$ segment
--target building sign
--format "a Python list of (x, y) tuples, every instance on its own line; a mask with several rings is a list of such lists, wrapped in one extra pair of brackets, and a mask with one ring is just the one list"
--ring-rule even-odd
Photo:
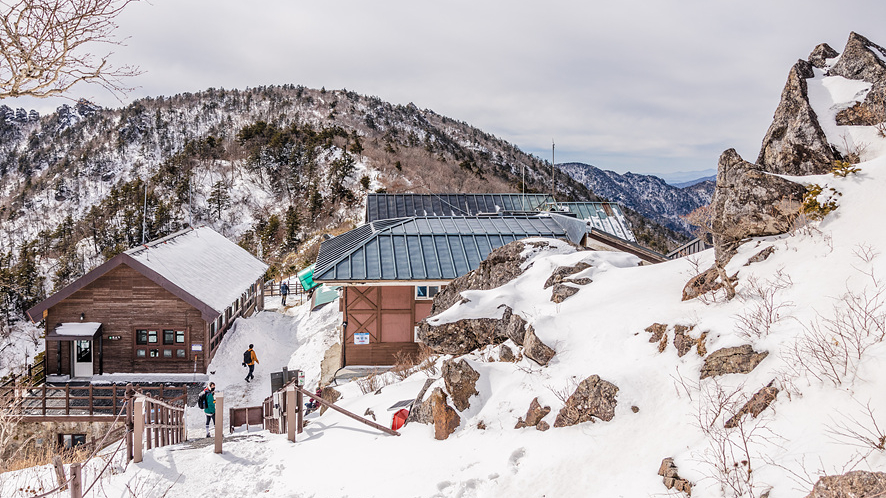
[(370, 342), (370, 333), (354, 333), (354, 345), (368, 345)]
[(203, 350), (202, 345), (203, 344), (192, 344), (191, 347), (191, 351), (201, 351)]
[(297, 381), (297, 385), (300, 386), (304, 386), (305, 380), (305, 375), (303, 370), (297, 370), (298, 374)]
[(119, 340), (123, 337), (120, 335), (111, 335), (106, 338), (109, 340)]

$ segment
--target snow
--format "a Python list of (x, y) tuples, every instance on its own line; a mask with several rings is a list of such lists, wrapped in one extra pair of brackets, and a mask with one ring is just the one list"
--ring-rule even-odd
[(126, 252), (129, 255), (221, 314), (229, 306), (265, 272), (268, 266), (257, 259), (244, 249), (208, 227), (201, 227), (194, 229), (188, 229), (143, 246), (139, 246)]
[[(242, 496), (297, 497), (437, 497), (559, 496), (620, 497), (672, 496), (656, 473), (663, 458), (674, 457), (680, 476), (693, 482), (692, 497), (715, 498), (738, 496), (725, 482), (724, 471), (735, 477), (743, 470), (755, 497), (769, 491), (773, 498), (805, 497), (820, 475), (886, 468), (886, 453), (862, 442), (853, 432), (879, 437), (878, 421), (886, 412), (886, 247), (886, 234), (875, 221), (886, 208), (886, 141), (863, 127), (837, 127), (833, 122), (834, 109), (858, 98), (861, 85), (819, 75), (809, 84), (814, 106), (830, 140), (845, 132), (857, 145), (862, 137), (869, 143), (860, 172), (840, 179), (826, 174), (794, 180), (827, 185), (841, 193), (839, 208), (822, 220), (783, 235), (751, 239), (740, 246), (725, 272), (737, 275), (736, 298), (727, 301), (724, 290), (682, 302), (682, 289), (690, 278), (713, 263), (712, 251), (651, 266), (637, 266), (636, 258), (622, 253), (575, 252), (566, 244), (553, 243), (549, 250), (530, 247), (522, 276), (496, 289), (465, 292), (466, 299), (438, 317), (439, 321), (498, 316), (504, 303), (532, 324), (539, 338), (558, 352), (544, 368), (525, 358), (516, 364), (497, 361), (500, 346), (492, 346), (461, 356), (481, 377), (457, 430), (445, 441), (434, 440), (433, 427), (412, 423), (390, 437), (332, 411), (308, 415), (308, 425), (296, 444), (262, 430), (236, 431), (219, 456), (199, 441), (203, 420), (197, 408), (188, 409), (191, 442), (148, 451), (142, 464), (113, 465), (96, 496), (140, 496), (197, 497)], [(269, 299), (269, 310), (235, 323), (210, 366), (210, 378), (224, 394), (226, 406), (255, 406), (270, 394), (269, 373), (286, 367), (305, 369), (309, 390), (319, 381), (321, 357), (339, 339), (337, 301), (311, 313), (306, 306), (287, 308)], [(551, 424), (577, 383), (593, 374), (619, 387), (614, 419), (540, 431), (513, 427), (535, 397), (553, 411), (544, 420)], [(768, 355), (752, 372), (699, 379), (704, 359), (694, 349), (680, 357), (673, 344), (675, 324), (692, 328), (686, 333), (695, 339), (705, 332), (707, 352), (747, 344)], [(339, 405), (355, 414), (373, 413), (379, 424), (391, 423), (391, 405), (414, 397), (432, 370), (400, 380), (388, 372), (383, 389), (364, 394), (358, 382), (341, 383)], [(592, 266), (575, 276), (593, 280), (559, 305), (543, 285), (553, 269), (582, 261)], [(770, 384), (780, 389), (775, 402), (757, 417), (744, 416), (745, 442), (738, 431), (724, 429), (724, 421), (750, 396)], [(839, 365), (840, 349), (854, 347), (840, 332), (855, 338), (858, 349), (835, 374), (820, 370), (793, 351), (811, 345), (833, 349), (822, 357)], [(52, 482), (50, 467), (0, 474), (0, 496), (20, 496), (19, 486)], [(246, 383), (241, 353), (253, 342), (259, 359), (255, 382)], [(668, 344), (661, 353), (645, 328), (654, 323), (668, 324)], [(772, 311), (763, 331), (748, 328), (755, 314), (768, 305)], [(87, 483), (104, 462), (92, 461), (85, 468)], [(716, 412), (724, 397), (737, 401), (725, 414)], [(765, 261), (746, 263), (767, 247), (774, 250)]]
[(83, 337), (92, 338), (102, 325), (100, 322), (69, 322), (67, 323), (63, 323), (55, 328), (54, 331), (56, 335), (64, 336)]

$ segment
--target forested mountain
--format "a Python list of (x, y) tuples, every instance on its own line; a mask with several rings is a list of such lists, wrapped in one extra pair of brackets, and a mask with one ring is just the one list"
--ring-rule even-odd
[(626, 207), (635, 210), (643, 216), (670, 229), (688, 236), (692, 233), (692, 227), (682, 217), (701, 206), (708, 205), (714, 192), (715, 178), (695, 183), (682, 187), (667, 184), (663, 179), (655, 176), (631, 173), (621, 174), (604, 170), (588, 164), (580, 163), (564, 163), (557, 165), (562, 171), (586, 186), (598, 195), (620, 203)]
[[(367, 192), (519, 192), (524, 171), (527, 192), (550, 190), (550, 165), (487, 133), (413, 104), (395, 105), (346, 90), (326, 91), (288, 85), (236, 90), (210, 89), (199, 93), (141, 99), (121, 109), (102, 109), (82, 101), (45, 117), (0, 105), (0, 287), (7, 313), (17, 313), (125, 249), (193, 225), (210, 225), (272, 265), (272, 271), (288, 273), (312, 260), (320, 234), (345, 230), (362, 219), (362, 202)], [(639, 241), (662, 252), (681, 238), (629, 212)], [(560, 200), (596, 200), (592, 192), (566, 175), (556, 175), (556, 191)]]

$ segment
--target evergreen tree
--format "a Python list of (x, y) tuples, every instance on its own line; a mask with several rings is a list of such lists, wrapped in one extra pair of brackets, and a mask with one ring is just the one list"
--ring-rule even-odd
[(211, 211), (217, 219), (221, 220), (222, 212), (230, 206), (230, 197), (227, 191), (227, 187), (224, 182), (218, 181), (213, 186), (209, 197), (207, 201), (210, 206)]
[(283, 243), (283, 250), (286, 252), (292, 252), (296, 250), (297, 245), (300, 241), (299, 237), (301, 224), (298, 213), (294, 206), (290, 205), (287, 210), (285, 220), (285, 233)]

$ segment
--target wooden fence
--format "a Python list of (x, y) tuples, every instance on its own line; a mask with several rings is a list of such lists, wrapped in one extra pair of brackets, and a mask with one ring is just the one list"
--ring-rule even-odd
[(133, 397), (132, 410), (127, 410), (127, 425), (132, 422), (132, 431), (129, 435), (131, 443), (127, 442), (127, 446), (132, 448), (131, 457), (133, 461), (137, 463), (143, 461), (143, 450), (179, 443), (187, 439), (186, 431), (185, 408), (183, 403), (175, 405), (142, 394), (138, 394)]
[(38, 386), (44, 383), (46, 379), (46, 370), (45, 366), (46, 362), (45, 357), (26, 366), (26, 373), (19, 375), (12, 373), (10, 374), (10, 378), (4, 382), (0, 383), (0, 388), (18, 385)]
[(186, 401), (187, 393), (186, 387), (144, 386), (120, 386), (116, 385), (102, 386), (89, 385), (85, 386), (73, 386), (69, 385), (54, 387), (44, 384), (38, 387), (24, 386), (0, 387), (0, 399), (16, 407), (17, 414), (29, 421), (39, 421), (49, 419), (75, 421), (98, 421), (115, 417), (120, 412), (126, 398), (127, 389), (132, 388), (142, 393), (151, 395), (155, 398), (177, 403)]

